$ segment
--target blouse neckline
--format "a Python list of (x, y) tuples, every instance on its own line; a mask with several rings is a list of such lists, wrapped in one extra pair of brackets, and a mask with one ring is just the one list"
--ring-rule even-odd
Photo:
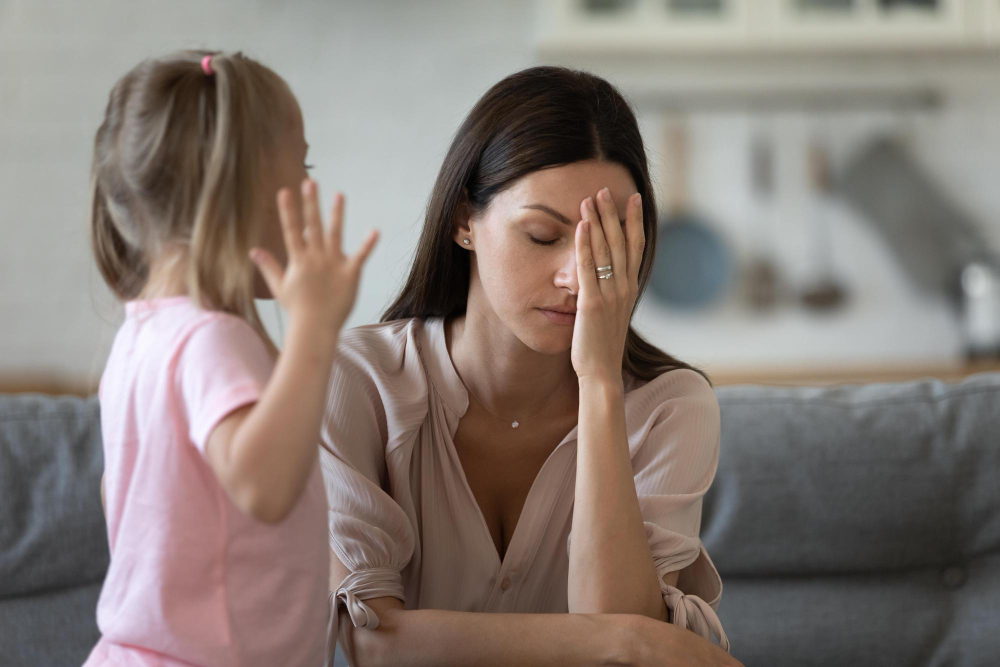
[[(455, 368), (447, 347), (444, 317), (433, 317), (426, 320), (424, 327), (428, 341), (430, 354), (423, 355), (425, 364), (433, 385), (446, 404), (461, 418), (469, 408), (469, 395)], [(568, 441), (576, 438), (578, 425), (575, 426), (564, 436), (557, 447)]]

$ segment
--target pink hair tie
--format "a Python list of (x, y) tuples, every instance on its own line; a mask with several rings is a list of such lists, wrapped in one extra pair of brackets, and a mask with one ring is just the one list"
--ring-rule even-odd
[(201, 66), (203, 70), (206, 75), (211, 76), (215, 73), (211, 66), (212, 55), (207, 55), (203, 57), (201, 62)]

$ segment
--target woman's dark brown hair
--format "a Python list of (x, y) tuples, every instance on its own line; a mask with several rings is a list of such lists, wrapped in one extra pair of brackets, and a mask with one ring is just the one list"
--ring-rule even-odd
[[(409, 277), (394, 303), (382, 315), (381, 322), (412, 317), (447, 317), (465, 313), (470, 275), (470, 254), (452, 242), (454, 228), (461, 206), (468, 206), (474, 214), (484, 211), (495, 196), (526, 175), (539, 170), (587, 160), (602, 160), (622, 165), (632, 176), (643, 201), (643, 224), (646, 242), (638, 276), (636, 307), (649, 281), (656, 242), (657, 214), (643, 143), (633, 109), (612, 84), (590, 73), (542, 65), (517, 72), (497, 83), (476, 103), (457, 132), (439, 172), (427, 208), (425, 222)], [(623, 354), (623, 368), (636, 378), (648, 381), (667, 371), (683, 368), (696, 370), (643, 339), (630, 325)]]

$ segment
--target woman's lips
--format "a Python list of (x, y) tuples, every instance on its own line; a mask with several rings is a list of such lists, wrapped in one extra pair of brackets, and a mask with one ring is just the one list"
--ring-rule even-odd
[(539, 309), (549, 320), (555, 323), (565, 325), (573, 325), (575, 321), (575, 314), (543, 309)]

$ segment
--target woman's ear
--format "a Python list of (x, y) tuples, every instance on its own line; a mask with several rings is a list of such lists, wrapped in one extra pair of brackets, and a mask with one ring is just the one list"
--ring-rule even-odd
[(453, 225), (453, 239), (460, 245), (465, 248), (473, 248), (473, 243), (471, 226), (472, 212), (472, 208), (468, 201), (467, 195), (463, 193), (462, 199), (457, 207)]

